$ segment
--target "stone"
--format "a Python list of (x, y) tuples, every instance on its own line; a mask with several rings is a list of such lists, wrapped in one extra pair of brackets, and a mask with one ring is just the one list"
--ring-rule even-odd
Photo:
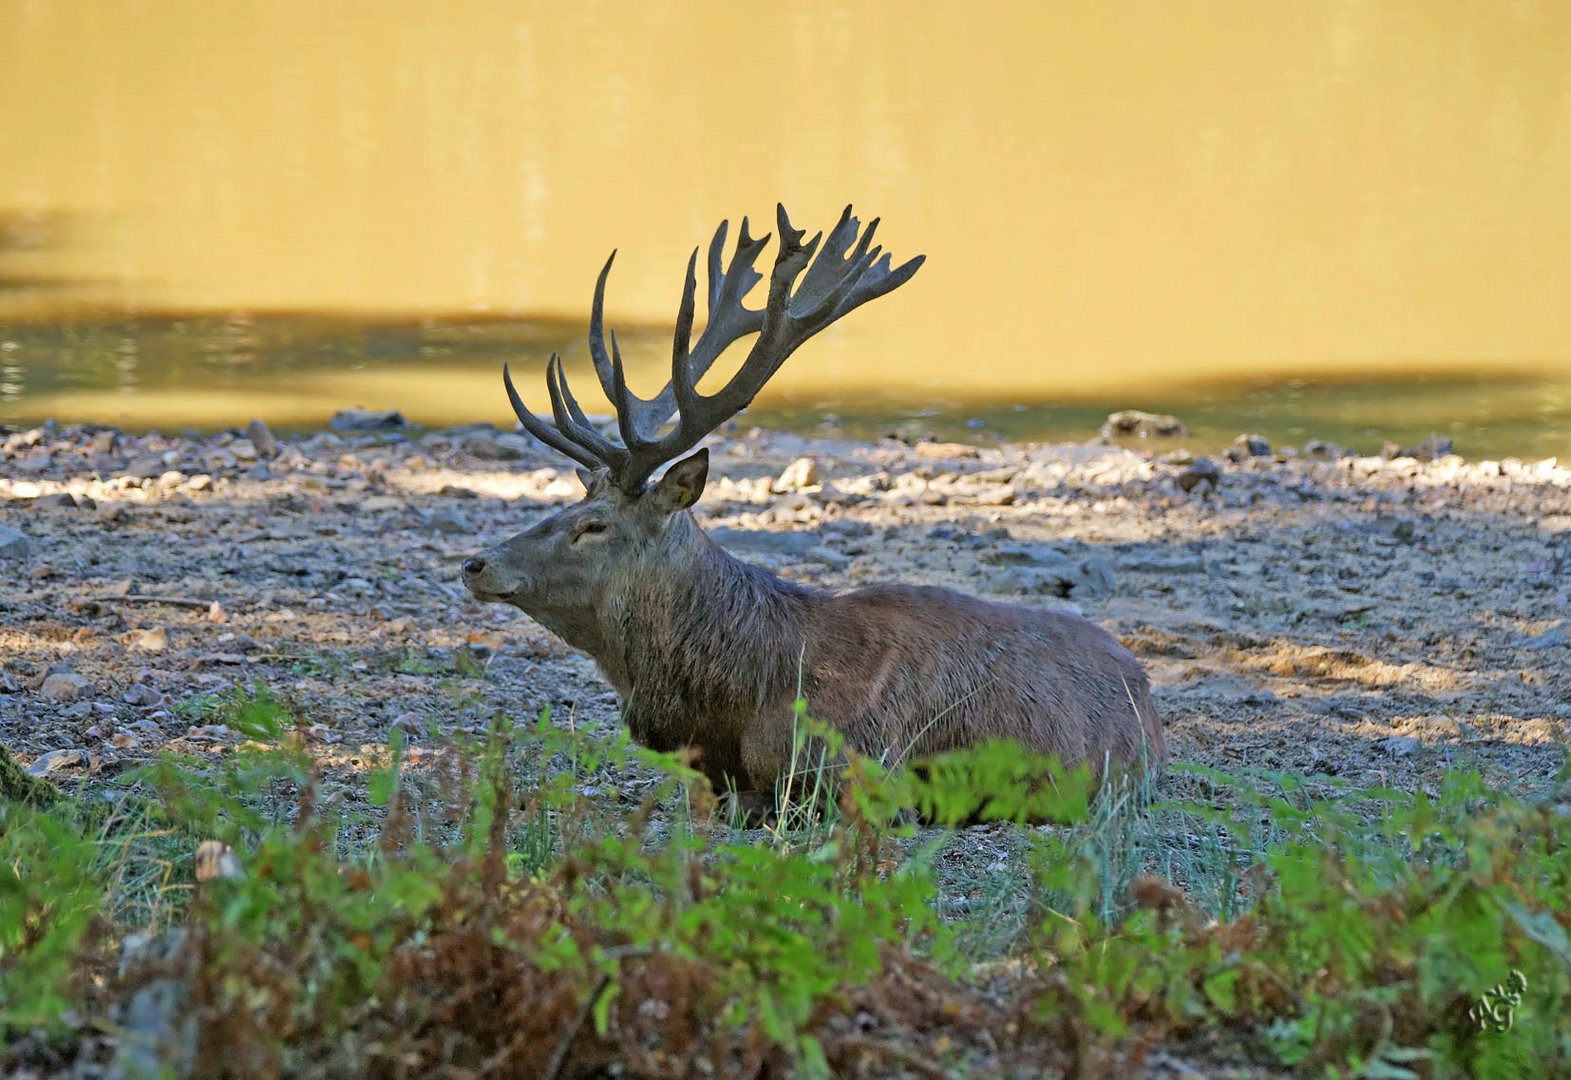
[(136, 683), (122, 696), (122, 700), (129, 704), (142, 707), (151, 707), (159, 705), (163, 700), (163, 695), (154, 688), (145, 683)]
[(1119, 569), (1125, 572), (1149, 573), (1164, 575), (1197, 574), (1205, 572), (1205, 564), (1202, 556), (1198, 554), (1172, 556), (1150, 556), (1134, 555), (1120, 560)]
[(1380, 745), (1384, 751), (1394, 757), (1407, 758), (1415, 756), (1420, 748), (1421, 744), (1419, 739), (1409, 736), (1395, 736), (1382, 740)]
[(1094, 553), (1078, 561), (1048, 544), (1018, 543), (1001, 543), (986, 553), (987, 560), (1005, 568), (990, 579), (991, 591), (1007, 594), (1089, 597), (1111, 594), (1117, 588), (1112, 563), (1102, 554)]
[(125, 635), (125, 644), (134, 650), (150, 652), (160, 652), (166, 650), (169, 644), (169, 638), (167, 629), (163, 627), (133, 629)]
[(1100, 428), (1101, 437), (1108, 438), (1122, 436), (1140, 438), (1183, 438), (1188, 436), (1187, 426), (1177, 417), (1164, 414), (1155, 414), (1138, 410), (1122, 410), (1109, 415)]
[(1416, 446), (1405, 447), (1393, 442), (1385, 442), (1380, 452), (1380, 457), (1386, 460), (1392, 460), (1396, 458), (1411, 458), (1428, 463), (1455, 453), (1453, 439), (1434, 432)]
[(1250, 458), (1268, 458), (1272, 456), (1272, 449), (1269, 442), (1262, 436), (1255, 434), (1240, 434), (1225, 454), (1230, 461), (1241, 462)]
[(77, 500), (69, 493), (65, 492), (39, 496), (33, 500), (32, 504), (35, 509), (47, 509), (74, 510), (78, 508)]
[(1332, 461), (1349, 455), (1349, 451), (1340, 445), (1317, 439), (1312, 439), (1305, 442), (1302, 451), (1305, 457), (1318, 461)]
[(28, 774), (40, 777), (45, 776), (60, 769), (88, 763), (87, 753), (79, 749), (68, 748), (49, 751), (36, 758), (25, 770)]
[(253, 418), (249, 423), (245, 431), (246, 438), (252, 445), (257, 455), (266, 458), (272, 458), (278, 455), (279, 445), (276, 438), (266, 423), (258, 418)]
[(726, 548), (740, 552), (775, 555), (791, 558), (804, 558), (822, 542), (813, 533), (791, 532), (772, 532), (761, 530), (749, 530), (722, 526), (708, 530), (709, 537)]
[(400, 429), (407, 426), (407, 421), (398, 410), (375, 411), (357, 407), (340, 410), (334, 414), (330, 421), (330, 426), (335, 429), (349, 431), (383, 431)]
[(975, 459), (980, 457), (980, 451), (977, 447), (967, 444), (940, 442), (920, 442), (913, 447), (913, 451), (918, 458), (933, 460), (942, 459)]
[(452, 506), (444, 505), (436, 508), (429, 514), (428, 523), (440, 532), (450, 535), (466, 535), (474, 532), (473, 528), (461, 512)]
[(248, 439), (237, 439), (226, 448), (238, 462), (255, 462), (258, 458), (258, 451), (252, 442)]
[(529, 448), (529, 441), (522, 436), (514, 433), (498, 432), (500, 433), (478, 432), (466, 437), (461, 445), (463, 451), (481, 460), (496, 461), (521, 460)]
[(89, 681), (76, 673), (67, 671), (49, 673), (38, 690), (40, 695), (52, 701), (63, 703), (73, 701), (84, 695), (90, 688)]
[(363, 511), (368, 512), (398, 511), (406, 508), (406, 504), (403, 499), (390, 495), (373, 495), (359, 501), (358, 508)]
[(1180, 472), (1177, 478), (1178, 486), (1186, 492), (1191, 492), (1206, 484), (1213, 492), (1220, 484), (1221, 472), (1218, 466), (1208, 458), (1201, 457)]
[(800, 457), (791, 462), (774, 481), (771, 490), (775, 493), (794, 492), (821, 485), (823, 480), (821, 471), (816, 461), (809, 457)]
[(31, 555), (32, 547), (30, 539), (20, 531), (6, 526), (0, 526), (0, 560), (25, 560)]
[(1571, 643), (1571, 634), (1562, 626), (1556, 626), (1536, 635), (1528, 635), (1521, 645), (1524, 649), (1539, 651), (1563, 647)]
[(153, 479), (165, 472), (166, 466), (160, 455), (143, 455), (132, 460), (125, 468), (122, 475), (139, 479)]

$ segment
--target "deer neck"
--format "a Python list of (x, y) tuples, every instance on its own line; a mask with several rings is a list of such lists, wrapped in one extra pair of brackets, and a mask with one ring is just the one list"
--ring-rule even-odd
[(598, 613), (601, 652), (594, 653), (604, 672), (623, 698), (625, 710), (662, 713), (675, 711), (708, 712), (754, 708), (794, 687), (813, 591), (735, 558), (707, 537), (688, 513), (673, 518), (663, 542), (634, 568), (603, 600)]

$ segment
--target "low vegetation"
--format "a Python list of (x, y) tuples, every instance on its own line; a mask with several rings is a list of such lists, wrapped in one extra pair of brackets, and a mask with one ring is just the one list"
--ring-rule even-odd
[[(1175, 768), (1160, 793), (1104, 787), (996, 744), (948, 756), (920, 775), (888, 773), (855, 755), (837, 776), (834, 737), (805, 718), (782, 817), (770, 829), (741, 831), (684, 761), (588, 736), (549, 716), (519, 729), (499, 719), (484, 740), (413, 760), (396, 739), (364, 783), (374, 809), (358, 813), (328, 798), (296, 731), (307, 719), (262, 684), (203, 703), (254, 741), (221, 761), (169, 758), (128, 778), (114, 800), (7, 798), (0, 807), (0, 1073), (46, 1075), (95, 1058), (132, 1071), (150, 1060), (177, 1074), (293, 1077), (592, 1076), (754, 1076), (1135, 1075), (1154, 1053), (1270, 1074), (1400, 1077), (1571, 1076), (1571, 816), (1566, 785), (1527, 801), (1456, 771), (1436, 791), (1352, 790), (1322, 779)], [(1004, 826), (1027, 870), (1007, 883), (1025, 913), (1016, 932), (998, 933), (995, 903), (948, 903), (947, 829), (898, 824), (910, 806), (928, 821), (1055, 819), (1055, 826)], [(191, 853), (205, 840), (233, 849), (199, 881)]]

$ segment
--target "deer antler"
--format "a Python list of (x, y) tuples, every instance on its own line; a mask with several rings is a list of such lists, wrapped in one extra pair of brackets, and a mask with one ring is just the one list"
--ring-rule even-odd
[[(588, 335), (590, 351), (600, 385), (615, 408), (621, 445), (606, 438), (589, 422), (568, 386), (559, 356), (553, 352), (546, 369), (554, 426), (533, 414), (521, 399), (504, 365), (504, 383), (511, 403), (523, 426), (535, 437), (589, 468), (605, 465), (614, 483), (627, 495), (637, 495), (655, 469), (695, 446), (706, 435), (746, 407), (783, 363), (806, 340), (857, 307), (900, 286), (914, 275), (926, 257), (918, 256), (894, 269), (880, 247), (870, 246), (879, 221), (875, 218), (863, 232), (849, 205), (826, 239), (821, 232), (804, 244), (805, 231), (793, 229), (783, 206), (777, 206), (779, 245), (763, 310), (748, 309), (742, 300), (763, 277), (752, 266), (771, 237), (751, 238), (745, 217), (728, 268), (720, 270), (729, 223), (721, 222), (707, 251), (708, 321), (696, 344), (692, 342), (698, 249), (690, 257), (673, 340), (671, 380), (652, 398), (642, 400), (630, 392), (614, 331), (607, 354), (603, 322), (604, 289), (615, 255), (608, 259), (597, 280)], [(729, 345), (754, 332), (759, 335), (735, 376), (713, 395), (700, 395), (695, 386)], [(656, 433), (675, 414), (678, 423), (662, 437)]]

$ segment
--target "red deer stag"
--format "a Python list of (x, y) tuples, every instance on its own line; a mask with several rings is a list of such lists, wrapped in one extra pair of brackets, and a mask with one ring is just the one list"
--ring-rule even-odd
[[(559, 356), (551, 355), (546, 372), (554, 425), (535, 416), (521, 399), (505, 366), (504, 386), (519, 420), (534, 437), (581, 464), (585, 498), (462, 564), (463, 583), (478, 600), (512, 604), (594, 660), (619, 694), (633, 738), (656, 750), (694, 749), (699, 767), (720, 792), (731, 787), (754, 809), (792, 766), (794, 701), (800, 689), (814, 716), (842, 732), (850, 749), (885, 761), (918, 758), (992, 739), (1010, 739), (1069, 764), (1158, 766), (1165, 757), (1164, 731), (1138, 660), (1103, 629), (1076, 614), (990, 602), (935, 587), (886, 584), (835, 594), (788, 582), (732, 556), (705, 535), (689, 511), (705, 489), (708, 450), (675, 461), (747, 405), (797, 347), (848, 312), (910, 280), (924, 260), (918, 256), (895, 269), (872, 243), (876, 220), (863, 233), (848, 207), (830, 234), (804, 238), (777, 209), (780, 241), (762, 310), (746, 307), (742, 300), (762, 277), (753, 266), (769, 237), (751, 238), (745, 218), (728, 268), (720, 268), (728, 224), (721, 223), (708, 250), (708, 323), (693, 345), (697, 251), (692, 252), (676, 322), (670, 382), (648, 401), (630, 393), (614, 332), (606, 349), (602, 306), (610, 259), (596, 281), (588, 337), (594, 369), (615, 411), (620, 443), (595, 428), (570, 392)], [(757, 334), (736, 375), (712, 396), (695, 387), (730, 343)], [(647, 482), (658, 467), (675, 460), (660, 480)]]

